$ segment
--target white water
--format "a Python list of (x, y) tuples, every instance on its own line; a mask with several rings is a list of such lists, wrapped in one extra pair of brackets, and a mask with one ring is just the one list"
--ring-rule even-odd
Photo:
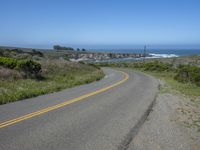
[(160, 54), (150, 53), (149, 55), (153, 56), (148, 58), (166, 58), (179, 57), (178, 55), (174, 54)]

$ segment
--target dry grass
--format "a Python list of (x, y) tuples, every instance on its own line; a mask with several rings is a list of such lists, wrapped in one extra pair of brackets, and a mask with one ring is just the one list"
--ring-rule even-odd
[(22, 79), (23, 78), (22, 74), (18, 71), (12, 69), (6, 68), (0, 66), (0, 79), (3, 80), (9, 79), (13, 79), (17, 80), (18, 79)]

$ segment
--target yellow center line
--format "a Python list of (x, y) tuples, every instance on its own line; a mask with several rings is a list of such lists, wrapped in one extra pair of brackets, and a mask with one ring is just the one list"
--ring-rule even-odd
[(0, 123), (0, 128), (1, 128), (17, 123), (39, 115), (43, 114), (48, 112), (62, 107), (76, 102), (80, 101), (97, 94), (101, 93), (110, 89), (123, 83), (127, 80), (128, 80), (129, 76), (127, 73), (120, 71), (118, 71), (124, 74), (124, 78), (121, 80), (111, 85), (100, 89), (86, 94), (76, 98), (68, 100), (62, 103), (45, 108), (38, 111), (33, 112), (23, 116), (13, 119), (3, 122)]

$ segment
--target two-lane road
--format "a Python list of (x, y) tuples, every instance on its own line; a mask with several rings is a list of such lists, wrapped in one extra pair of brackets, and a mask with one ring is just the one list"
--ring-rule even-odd
[(104, 68), (105, 78), (100, 81), (64, 90), (60, 92), (48, 94), (41, 96), (0, 106), (0, 150), (72, 150), (104, 150), (118, 149), (123, 146), (124, 141), (126, 141), (129, 134), (144, 114), (153, 101), (158, 90), (158, 82), (154, 78), (138, 73), (132, 71), (124, 70), (122, 72), (112, 69)]

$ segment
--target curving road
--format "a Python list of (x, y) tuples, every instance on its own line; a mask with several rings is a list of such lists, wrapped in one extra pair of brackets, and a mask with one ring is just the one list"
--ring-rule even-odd
[(158, 87), (158, 81), (151, 77), (143, 74), (127, 70), (122, 70), (123, 72), (116, 70), (107, 68), (103, 68), (106, 75), (105, 78), (100, 81), (64, 90), (60, 92), (48, 94), (0, 106), (0, 150), (72, 150), (102, 150), (125, 149), (129, 141), (136, 131), (155, 98)]

